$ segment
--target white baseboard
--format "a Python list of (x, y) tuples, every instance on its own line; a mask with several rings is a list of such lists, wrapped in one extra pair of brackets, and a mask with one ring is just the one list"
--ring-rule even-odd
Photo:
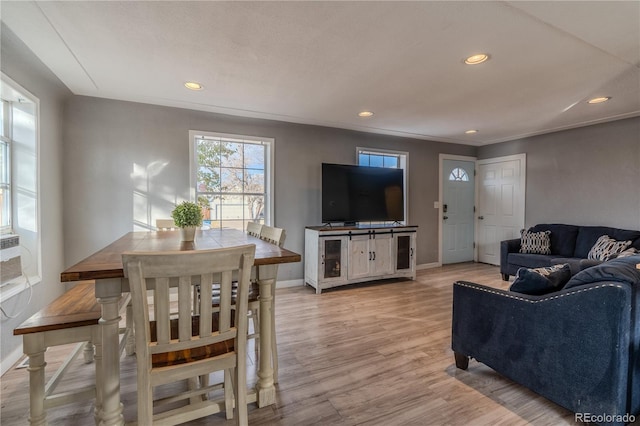
[(276, 288), (283, 288), (300, 286), (304, 286), (304, 280), (302, 279), (294, 279), (296, 280), (278, 281), (276, 283)]
[(4, 373), (10, 369), (23, 355), (23, 347), (21, 342), (16, 348), (3, 359), (1, 360), (0, 365), (0, 375), (4, 375)]
[(442, 265), (442, 264), (438, 262), (432, 262), (434, 263), (422, 264), (416, 266), (416, 270), (421, 270), (434, 268), (443, 266)]

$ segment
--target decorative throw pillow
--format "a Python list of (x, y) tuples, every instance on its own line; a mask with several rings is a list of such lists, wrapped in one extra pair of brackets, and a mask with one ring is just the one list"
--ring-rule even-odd
[(517, 271), (516, 278), (510, 287), (510, 291), (532, 295), (541, 295), (562, 289), (565, 284), (570, 280), (571, 276), (570, 265), (566, 263), (549, 267), (535, 268), (531, 269), (521, 268)]
[(618, 254), (610, 256), (609, 260), (616, 258), (622, 258), (630, 256), (633, 256), (640, 253), (638, 250), (633, 247), (630, 247), (623, 251)]
[(547, 231), (534, 232), (522, 229), (521, 232), (521, 240), (520, 253), (537, 254), (551, 254), (551, 244), (550, 237), (551, 231), (547, 230)]
[(606, 261), (611, 259), (622, 252), (631, 245), (632, 241), (618, 241), (606, 235), (602, 235), (595, 243), (588, 253), (588, 259)]

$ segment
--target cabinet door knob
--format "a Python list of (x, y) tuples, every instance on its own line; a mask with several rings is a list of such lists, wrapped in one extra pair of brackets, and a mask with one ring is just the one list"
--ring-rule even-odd
[(483, 216), (479, 216), (478, 219), (480, 220), (484, 220), (484, 217)]

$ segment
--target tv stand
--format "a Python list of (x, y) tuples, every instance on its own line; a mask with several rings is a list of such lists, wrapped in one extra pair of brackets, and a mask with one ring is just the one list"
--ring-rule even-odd
[(416, 271), (416, 249), (417, 227), (400, 225), (394, 226), (385, 225), (357, 226), (311, 226), (305, 228), (305, 283), (315, 288), (318, 295), (324, 289), (361, 282), (392, 278), (404, 278), (415, 279)]

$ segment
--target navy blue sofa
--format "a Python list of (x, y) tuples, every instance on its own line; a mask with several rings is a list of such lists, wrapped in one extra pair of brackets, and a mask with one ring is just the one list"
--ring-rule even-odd
[(640, 254), (605, 262), (579, 272), (561, 290), (541, 296), (533, 296), (492, 288), (469, 282), (455, 282), (453, 290), (452, 346), (457, 367), (467, 369), (470, 356), (501, 374), (575, 413), (587, 413), (604, 416), (599, 424), (618, 425), (628, 422), (628, 415), (637, 415), (640, 411), (640, 303), (638, 288), (640, 284)]
[(503, 280), (508, 281), (510, 275), (515, 275), (520, 267), (529, 268), (547, 267), (552, 265), (566, 263), (570, 265), (572, 275), (584, 269), (601, 262), (587, 259), (588, 253), (600, 236), (607, 235), (616, 240), (633, 240), (631, 247), (640, 250), (640, 231), (636, 231), (600, 226), (581, 226), (561, 224), (538, 224), (530, 229), (535, 232), (550, 230), (551, 250), (550, 255), (519, 253), (521, 239), (502, 240), (500, 248), (500, 270)]

